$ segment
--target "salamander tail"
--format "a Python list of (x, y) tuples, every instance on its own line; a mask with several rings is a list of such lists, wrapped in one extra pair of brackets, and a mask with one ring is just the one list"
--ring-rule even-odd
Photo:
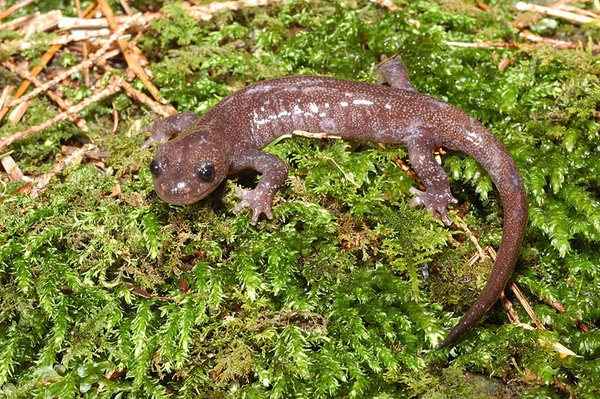
[(497, 300), (507, 284), (513, 270), (519, 254), (527, 219), (528, 209), (526, 193), (517, 168), (514, 162), (506, 150), (498, 140), (482, 126), (466, 133), (472, 140), (457, 140), (451, 147), (464, 152), (477, 160), (490, 175), (499, 192), (503, 209), (503, 233), (496, 260), (487, 283), (474, 304), (470, 307), (463, 317), (442, 342), (436, 346), (436, 349), (449, 347), (459, 341), (462, 335), (475, 324)]

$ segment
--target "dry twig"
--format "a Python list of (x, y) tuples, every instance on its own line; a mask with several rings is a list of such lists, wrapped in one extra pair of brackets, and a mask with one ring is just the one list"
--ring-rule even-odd
[[(117, 39), (117, 43), (129, 67), (134, 73), (139, 78), (150, 93), (157, 101), (160, 101), (160, 94), (158, 89), (151, 81), (145, 70), (141, 66), (138, 61), (137, 57), (132, 50), (132, 48), (128, 42), (122, 39)], [(117, 32), (119, 30), (119, 26), (115, 19), (114, 13), (107, 0), (98, 0), (98, 3), (109, 24), (110, 28), (113, 32)]]
[(126, 0), (119, 0), (121, 6), (127, 15), (132, 15), (133, 13), (132, 9), (131, 8), (127, 2)]
[(187, 9), (191, 16), (196, 19), (206, 21), (212, 19), (213, 15), (219, 13), (227, 11), (233, 11), (237, 10), (241, 7), (253, 7), (264, 6), (275, 3), (286, 3), (290, 0), (239, 0), (235, 1), (226, 1), (222, 2), (218, 1), (203, 5), (192, 6)]
[(51, 171), (40, 176), (33, 180), (32, 182), (30, 194), (32, 198), (38, 197), (40, 193), (46, 189), (51, 179), (71, 164), (80, 162), (83, 157), (88, 153), (95, 150), (96, 146), (92, 144), (85, 144), (79, 149), (57, 163)]
[(55, 116), (38, 125), (4, 138), (0, 138), (0, 153), (2, 149), (16, 141), (26, 138), (40, 132), (56, 123), (67, 119), (70, 115), (74, 115), (90, 105), (118, 92), (121, 88), (113, 82), (112, 78), (110, 83), (101, 90), (77, 104), (72, 106), (66, 111)]
[(456, 47), (480, 48), (520, 48), (520, 44), (516, 43), (494, 42), (465, 42), (445, 41), (441, 41), (445, 44), (449, 46)]
[[(169, 104), (162, 104), (154, 100), (142, 92), (136, 89), (128, 82), (119, 76), (114, 76), (114, 78), (123, 89), (128, 96), (147, 106), (156, 114), (162, 117), (166, 117), (177, 113), (176, 109)], [(108, 71), (109, 67), (105, 60), (99, 58), (97, 64), (106, 71)]]
[[(540, 45), (548, 45), (557, 49), (574, 49), (578, 47), (578, 44), (573, 43), (565, 41), (542, 37), (531, 32), (526, 30), (522, 30), (519, 35), (520, 37), (533, 42)], [(598, 46), (595, 47), (598, 48)]]
[[(5, 61), (2, 65), (9, 70), (19, 75), (22, 79), (30, 81), (37, 87), (41, 86), (43, 83), (36, 77), (31, 75), (29, 71), (14, 64), (9, 61)], [(52, 99), (63, 111), (67, 111), (71, 105), (58, 94), (51, 90), (46, 90), (46, 93), (50, 99)], [(76, 115), (72, 115), (68, 118), (75, 122), (80, 129), (86, 132), (90, 129), (87, 128), (86, 121)]]
[[(73, 74), (82, 70), (87, 67), (91, 66), (95, 62), (105, 53), (113, 42), (129, 27), (126, 23), (120, 27), (120, 29), (112, 35), (106, 43), (87, 60), (69, 69), (64, 71), (56, 76), (51, 80), (38, 87), (25, 96), (11, 102), (8, 106), (15, 106), (36, 96), (40, 93), (56, 85)], [(133, 16), (132, 19), (134, 19), (138, 16)]]
[(517, 10), (522, 11), (530, 11), (539, 13), (550, 16), (559, 18), (564, 19), (577, 24), (587, 24), (592, 23), (596, 24), (600, 23), (600, 20), (597, 18), (592, 18), (588, 16), (582, 15), (567, 11), (551, 7), (546, 7), (534, 4), (522, 2), (518, 2), (515, 6)]
[(8, 176), (10, 181), (30, 181), (31, 179), (24, 175), (14, 160), (11, 155), (4, 155), (0, 160), (0, 162)]
[(34, 13), (13, 19), (7, 22), (0, 24), (0, 29), (13, 30), (17, 30), (25, 27), (33, 20), (42, 14), (39, 12), (34, 12)]
[[(53, 45), (41, 58), (40, 63), (41, 64), (33, 68), (30, 72), (32, 76), (37, 76), (41, 72), (56, 53), (62, 46), (60, 45)], [(16, 99), (22, 96), (26, 91), (30, 84), (30, 81), (24, 81), (20, 86), (12, 99)], [(92, 3), (84, 12), (84, 17), (90, 17), (93, 13), (95, 7)], [(0, 110), (0, 122), (8, 111), (10, 107), (6, 106)], [(14, 102), (11, 106), (15, 106)]]
[(519, 324), (520, 320), (517, 313), (516, 313), (512, 304), (508, 299), (503, 291), (500, 295), (500, 300), (502, 304), (502, 305), (506, 312), (510, 323), (513, 324)]
[(459, 226), (465, 231), (470, 240), (475, 246), (479, 255), (479, 257), (480, 261), (484, 261), (487, 257), (474, 234), (472, 232), (468, 227), (466, 223), (463, 219), (457, 216), (459, 222)]
[[(33, 76), (37, 76), (43, 69), (47, 65), (50, 60), (55, 54), (62, 46), (60, 45), (54, 45), (41, 57), (40, 64), (33, 68), (30, 73)], [(17, 91), (13, 97), (15, 99), (21, 97), (25, 93), (31, 82), (27, 81), (22, 82)], [(10, 107), (18, 105), (20, 103), (15, 103), (15, 101), (10, 101), (0, 112), (0, 121), (8, 111)], [(24, 102), (28, 100), (24, 100), (20, 102)]]
[(14, 88), (14, 87), (10, 85), (6, 85), (8, 86), (5, 86), (0, 95), (0, 109), (4, 108), (4, 106), (10, 95), (10, 94)]
[(34, 0), (24, 0), (14, 5), (8, 9), (4, 11), (0, 12), (0, 20), (1, 20), (11, 15), (19, 10), (24, 7), (34, 2)]
[(525, 298), (522, 292), (518, 286), (514, 282), (509, 285), (511, 289), (528, 315), (534, 323), (538, 329), (545, 329), (545, 328), (538, 318), (533, 309), (529, 303)]

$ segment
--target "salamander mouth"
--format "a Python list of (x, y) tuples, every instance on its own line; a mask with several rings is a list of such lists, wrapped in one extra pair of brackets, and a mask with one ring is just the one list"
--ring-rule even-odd
[(180, 206), (189, 205), (199, 201), (204, 197), (184, 196), (170, 195), (166, 193), (155, 190), (158, 196), (164, 201), (172, 205)]

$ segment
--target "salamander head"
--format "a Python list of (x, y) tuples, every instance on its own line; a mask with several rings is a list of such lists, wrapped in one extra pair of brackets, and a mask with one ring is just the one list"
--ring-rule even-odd
[(229, 164), (228, 151), (215, 143), (190, 135), (167, 143), (159, 149), (154, 159), (150, 165), (155, 190), (160, 198), (166, 202), (175, 205), (187, 205), (201, 200), (214, 190), (228, 174)]

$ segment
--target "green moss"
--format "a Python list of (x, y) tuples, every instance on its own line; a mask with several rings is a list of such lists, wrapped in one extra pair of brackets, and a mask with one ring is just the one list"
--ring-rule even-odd
[[(530, 201), (530, 224), (514, 277), (548, 331), (529, 330), (509, 324), (499, 305), (452, 351), (432, 350), (475, 297), (488, 277), (490, 262), (467, 266), (476, 249), (463, 232), (444, 227), (423, 209), (409, 208), (412, 179), (395, 164), (394, 158), (408, 159), (405, 149), (371, 143), (285, 139), (267, 148), (290, 166), (289, 182), (276, 196), (273, 219), (251, 226), (248, 211), (234, 217), (235, 187), (254, 183), (253, 175), (230, 180), (201, 203), (186, 207), (170, 207), (155, 196), (147, 165), (154, 151), (139, 148), (151, 119), (147, 111), (121, 94), (81, 112), (91, 129), (86, 135), (69, 122), (62, 122), (33, 137), (11, 145), (12, 155), (29, 176), (49, 171), (62, 144), (92, 140), (107, 154), (102, 163), (73, 165), (57, 175), (39, 198), (13, 193), (23, 183), (9, 183), (0, 200), (0, 397), (46, 397), (259, 398), (264, 397), (445, 398), (567, 398), (569, 389), (584, 399), (598, 394), (600, 339), (599, 255), (600, 225), (598, 142), (599, 59), (587, 48), (561, 52), (545, 47), (523, 51), (448, 47), (444, 41), (515, 41), (518, 33), (511, 25), (514, 10), (502, 2), (493, 2), (489, 13), (463, 1), (399, 2), (399, 12), (382, 11), (372, 1), (336, 1), (328, 2), (297, 1), (221, 14), (203, 24), (191, 19), (176, 1), (162, 9), (168, 13), (144, 33), (141, 45), (162, 95), (180, 111), (204, 112), (234, 90), (262, 79), (292, 74), (326, 74), (372, 82), (369, 71), (382, 54), (403, 56), (414, 84), (423, 92), (457, 105), (485, 123), (509, 149), (523, 175)], [(498, 196), (487, 174), (470, 158), (453, 153), (443, 157), (454, 194), (469, 208), (464, 218), (482, 245), (498, 246), (502, 230)], [(0, 125), (0, 136), (7, 136), (49, 118), (57, 112), (47, 99), (38, 97), (19, 126)], [(580, 40), (597, 39), (598, 32), (588, 27), (575, 31), (563, 22), (546, 31)], [(91, 90), (80, 88), (63, 90), (68, 99), (80, 102)], [(560, 342), (579, 356), (560, 358), (550, 343)], [(19, 84), (13, 75), (0, 69), (0, 83)], [(38, 55), (45, 48), (41, 39), (23, 58)], [(117, 132), (112, 134), (114, 105), (121, 116)], [(71, 2), (53, 1), (68, 13), (73, 14)], [(501, 72), (496, 64), (506, 56), (513, 61)], [(48, 67), (73, 62), (69, 53)], [(515, 303), (516, 314), (527, 324), (527, 314)], [(551, 302), (563, 303), (565, 312), (556, 312)], [(131, 3), (154, 8), (157, 2)], [(39, 9), (33, 4), (23, 13)]]

